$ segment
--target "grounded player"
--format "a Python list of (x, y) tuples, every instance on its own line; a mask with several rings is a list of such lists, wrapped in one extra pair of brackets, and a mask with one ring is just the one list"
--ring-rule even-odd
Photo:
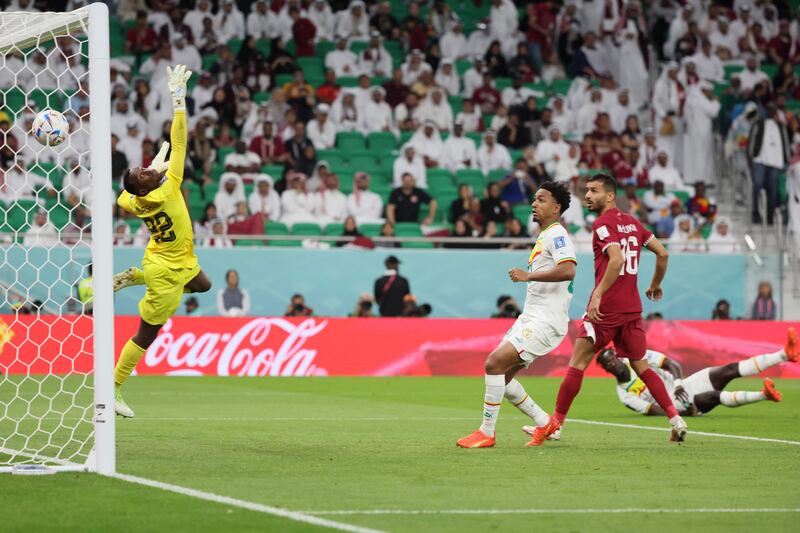
[(142, 219), (152, 234), (142, 259), (142, 270), (132, 267), (114, 277), (114, 291), (133, 285), (146, 285), (146, 294), (139, 304), (141, 319), (138, 331), (123, 347), (115, 369), (116, 398), (115, 411), (123, 417), (133, 417), (134, 413), (122, 398), (121, 388), (146, 350), (156, 338), (161, 327), (176, 311), (184, 293), (205, 292), (211, 289), (211, 282), (200, 269), (194, 252), (192, 223), (181, 190), (187, 146), (186, 85), (191, 73), (182, 65), (177, 65), (174, 70), (167, 66), (167, 82), (172, 97), (174, 113), (170, 136), (172, 151), (168, 163), (164, 162), (170, 143), (165, 143), (149, 168), (135, 167), (125, 173), (123, 181), (124, 189), (116, 201), (120, 207)]
[[(786, 342), (782, 350), (772, 353), (759, 355), (737, 362), (703, 369), (683, 379), (681, 365), (658, 352), (648, 350), (645, 357), (650, 367), (662, 377), (675, 404), (691, 415), (707, 413), (720, 404), (730, 408), (766, 400), (777, 402), (781, 401), (781, 395), (775, 388), (771, 379), (765, 378), (763, 391), (724, 391), (725, 386), (736, 378), (755, 375), (771, 367), (787, 361), (800, 362), (800, 344), (797, 331), (793, 327), (788, 329)], [(605, 349), (596, 360), (605, 370), (617, 378), (617, 393), (621, 402), (630, 409), (645, 415), (665, 415), (664, 411), (656, 405), (650, 392), (632, 370), (626, 358), (618, 358), (613, 349)]]
[(489, 355), (485, 363), (485, 401), (483, 407), (483, 420), (480, 428), (455, 443), (461, 448), (485, 448), (495, 446), (495, 427), (501, 403), (504, 396), (538, 425), (547, 424), (548, 416), (530, 397), (514, 377), (519, 370), (528, 367), (534, 360), (558, 347), (567, 332), (569, 304), (572, 296), (572, 281), (575, 275), (577, 261), (569, 234), (559, 221), (562, 213), (570, 206), (570, 194), (564, 186), (553, 182), (545, 182), (536, 193), (532, 205), (533, 218), (542, 228), (528, 261), (528, 272), (515, 267), (508, 272), (512, 282), (527, 282), (527, 292), (523, 311), (497, 348)]
[(574, 399), (580, 391), (584, 373), (596, 353), (613, 341), (618, 353), (630, 360), (630, 364), (667, 416), (672, 427), (671, 439), (682, 443), (688, 428), (673, 404), (661, 378), (648, 365), (645, 359), (646, 339), (641, 313), (642, 309), (637, 283), (641, 247), (644, 246), (656, 254), (656, 268), (646, 295), (650, 300), (659, 300), (662, 295), (661, 283), (667, 270), (668, 253), (661, 243), (635, 218), (616, 209), (617, 182), (612, 176), (600, 173), (587, 180), (586, 204), (589, 209), (599, 215), (593, 225), (593, 246), (595, 265), (595, 284), (567, 371), (558, 393), (554, 415), (545, 424), (536, 427), (529, 445), (539, 446), (560, 428)]

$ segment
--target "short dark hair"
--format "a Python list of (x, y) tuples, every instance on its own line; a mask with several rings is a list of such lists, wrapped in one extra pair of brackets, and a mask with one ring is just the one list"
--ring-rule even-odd
[(555, 200), (560, 206), (560, 212), (563, 214), (569, 207), (571, 201), (571, 197), (570, 193), (564, 185), (558, 182), (551, 181), (541, 183), (540, 188), (549, 191), (553, 196)]
[(616, 193), (618, 188), (618, 182), (614, 177), (609, 174), (602, 173), (598, 173), (588, 178), (587, 183), (594, 182), (601, 182), (607, 192), (612, 192)]
[(137, 192), (134, 188), (132, 177), (132, 168), (128, 168), (125, 172), (123, 176), (123, 187), (125, 191), (136, 196)]

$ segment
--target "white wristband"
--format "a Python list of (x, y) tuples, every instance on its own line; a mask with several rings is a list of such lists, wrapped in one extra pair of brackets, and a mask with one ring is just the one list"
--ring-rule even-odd
[(675, 379), (673, 383), (676, 388), (682, 386), (682, 379)]

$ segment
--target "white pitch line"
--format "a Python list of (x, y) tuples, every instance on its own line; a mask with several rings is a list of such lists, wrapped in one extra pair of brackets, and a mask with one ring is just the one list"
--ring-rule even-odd
[(707, 508), (685, 509), (663, 509), (612, 508), (608, 509), (468, 509), (424, 510), (389, 509), (355, 510), (301, 511), (305, 514), (314, 515), (337, 516), (370, 515), (492, 515), (515, 514), (661, 514), (693, 514), (766, 513), (800, 513), (800, 508)]
[[(183, 421), (258, 422), (304, 421), (311, 422), (367, 422), (382, 421), (401, 422), (408, 421), (412, 422), (429, 421), (459, 421), (474, 420), (474, 417), (244, 417), (240, 418), (232, 417), (149, 417), (135, 419), (142, 421)], [(690, 428), (688, 436), (697, 435), (701, 436), (764, 442), (800, 446), (800, 441), (762, 437), (698, 431), (694, 431)], [(590, 420), (568, 418), (566, 422), (571, 422), (583, 424), (666, 432), (671, 430), (668, 428), (647, 426), (643, 425), (607, 422)]]
[[(692, 431), (690, 427), (688, 435), (689, 440), (694, 435), (732, 439), (777, 443), (800, 446), (800, 441), (739, 435), (697, 431)], [(567, 421), (585, 424), (633, 429), (638, 429), (667, 432), (672, 431), (668, 428), (663, 428), (630, 424), (616, 423), (568, 418)]]
[(354, 533), (384, 533), (379, 530), (344, 523), (317, 517), (308, 514), (220, 495), (131, 475), (117, 473), (109, 476), (113, 478), (128, 482), (192, 497), (199, 499), (231, 506), (280, 517), (295, 521), (332, 529)]

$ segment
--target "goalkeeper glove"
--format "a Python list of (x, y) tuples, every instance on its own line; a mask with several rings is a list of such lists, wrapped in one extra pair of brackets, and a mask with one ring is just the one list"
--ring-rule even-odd
[(167, 77), (168, 87), (172, 97), (174, 110), (185, 109), (185, 100), (187, 92), (187, 83), (192, 73), (190, 70), (187, 70), (185, 65), (176, 65), (173, 69), (167, 65)]
[(148, 169), (155, 169), (160, 175), (167, 171), (169, 163), (166, 159), (170, 146), (170, 142), (163, 142), (159, 151), (151, 163)]

